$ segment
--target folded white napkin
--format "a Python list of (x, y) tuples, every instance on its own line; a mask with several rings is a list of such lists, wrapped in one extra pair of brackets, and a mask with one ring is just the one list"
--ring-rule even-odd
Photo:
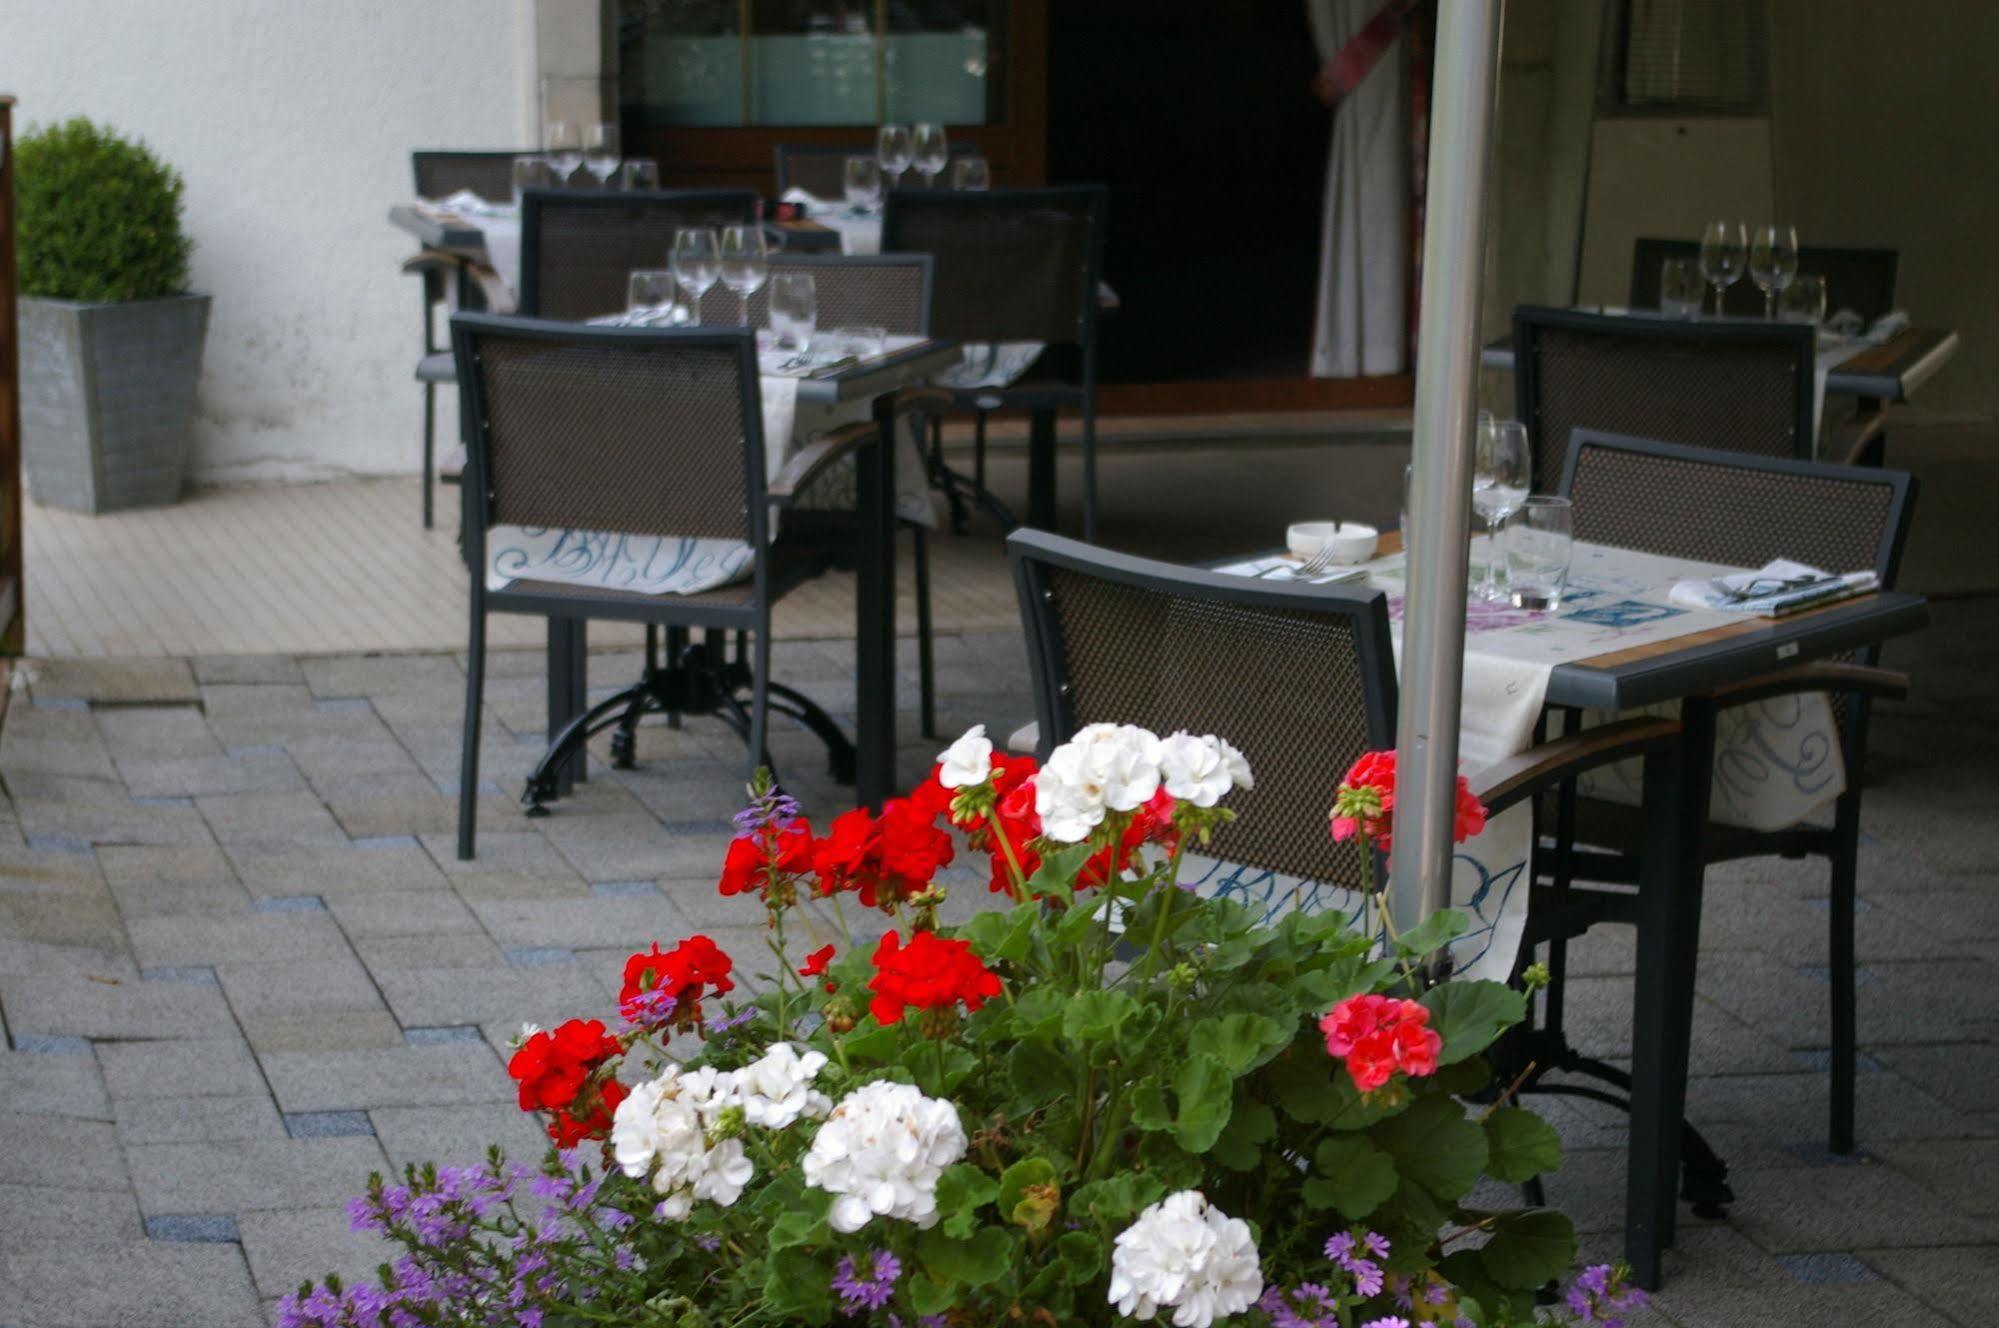
[(1879, 587), (1879, 578), (1872, 570), (1836, 575), (1789, 560), (1777, 559), (1756, 570), (1676, 582), (1669, 595), (1673, 602), (1694, 608), (1776, 617), (1808, 607), (1864, 593)]
[(794, 186), (784, 191), (780, 197), (780, 201), (797, 205), (806, 209), (808, 213), (836, 210), (848, 206), (843, 200), (831, 200), (818, 197), (799, 187)]
[(463, 216), (498, 217), (515, 215), (516, 209), (511, 203), (494, 203), (467, 189), (461, 189), (440, 200), (422, 200), (432, 206), (442, 208)]
[(663, 306), (654, 306), (595, 317), (587, 320), (590, 325), (618, 327), (667, 327), (687, 324), (692, 316), (685, 306), (676, 303)]

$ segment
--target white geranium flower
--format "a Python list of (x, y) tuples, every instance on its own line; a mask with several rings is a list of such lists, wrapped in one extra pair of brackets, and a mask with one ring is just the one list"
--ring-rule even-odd
[(1253, 786), (1247, 762), (1240, 751), (1214, 735), (1197, 736), (1181, 731), (1161, 741), (1161, 769), (1164, 786), (1170, 796), (1200, 807), (1212, 807), (1233, 788), (1248, 788)]
[(1082, 842), (1097, 827), (1107, 811), (1131, 812), (1149, 801), (1161, 787), (1161, 743), (1150, 731), (1134, 726), (1099, 723), (1083, 727), (1070, 741), (1055, 749), (1036, 776), (1036, 807), (1046, 836), (1064, 842)]
[(658, 1211), (671, 1220), (682, 1220), (690, 1213), (693, 1199), (710, 1200), (724, 1207), (733, 1205), (754, 1174), (754, 1164), (745, 1156), (741, 1139), (722, 1139), (709, 1147), (709, 1135), (721, 1112), (742, 1099), (732, 1074), (707, 1067), (683, 1074), (677, 1066), (669, 1066), (659, 1078), (635, 1086), (614, 1113), (611, 1135), (613, 1158), (627, 1177), (649, 1181), (662, 1198)]
[(1115, 1240), (1108, 1299), (1124, 1317), (1150, 1320), (1162, 1308), (1172, 1309), (1175, 1328), (1201, 1328), (1247, 1310), (1264, 1291), (1257, 1252), (1247, 1224), (1211, 1206), (1200, 1191), (1181, 1191), (1146, 1208)]
[(822, 1119), (832, 1108), (831, 1098), (811, 1087), (819, 1071), (828, 1062), (825, 1054), (815, 1050), (801, 1054), (790, 1042), (776, 1042), (757, 1060), (735, 1072), (747, 1124), (770, 1129), (785, 1129), (801, 1118)]
[(843, 1098), (820, 1128), (802, 1164), (806, 1182), (836, 1196), (827, 1221), (836, 1232), (856, 1232), (877, 1216), (895, 1217), (928, 1229), (938, 1220), (935, 1189), (943, 1169), (962, 1158), (968, 1144), (955, 1107), (948, 1101), (926, 1097), (913, 1085), (878, 1080), (863, 1086)]
[(990, 778), (993, 744), (986, 734), (984, 724), (978, 724), (969, 729), (938, 757), (940, 765), (939, 782), (943, 787), (952, 789), (982, 785)]

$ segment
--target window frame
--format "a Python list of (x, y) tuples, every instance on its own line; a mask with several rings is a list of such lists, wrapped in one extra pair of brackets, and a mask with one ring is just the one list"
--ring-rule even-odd
[(1629, 103), (1625, 98), (1625, 69), (1632, 0), (1613, 0), (1602, 28), (1595, 116), (1604, 119), (1747, 119), (1768, 118), (1770, 111), (1771, 12), (1767, 0), (1731, 0), (1755, 10), (1761, 45), (1761, 78), (1755, 101), (1745, 106), (1723, 107), (1686, 102), (1661, 102)]

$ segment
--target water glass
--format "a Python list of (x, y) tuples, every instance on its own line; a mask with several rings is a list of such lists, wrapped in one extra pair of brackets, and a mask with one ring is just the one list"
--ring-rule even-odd
[(934, 187), (937, 176), (943, 172), (949, 161), (948, 144), (943, 126), (935, 123), (921, 122), (914, 125), (911, 133), (912, 161), (923, 178), (925, 189)]
[(722, 230), (720, 240), (720, 278), (723, 285), (738, 295), (741, 325), (750, 326), (749, 296), (764, 285), (768, 275), (768, 254), (766, 238), (761, 224), (731, 225)]
[(1704, 282), (1696, 261), (1685, 258), (1668, 258), (1661, 265), (1659, 306), (1662, 316), (1691, 319), (1698, 314), (1703, 295)]
[(624, 161), (619, 175), (622, 189), (636, 191), (655, 191), (661, 188), (659, 163), (654, 159), (632, 158)]
[(514, 204), (517, 210), (521, 205), (524, 192), (533, 189), (545, 189), (554, 187), (555, 181), (553, 169), (546, 158), (538, 155), (515, 156), (512, 161), (512, 192)]
[(909, 125), (885, 124), (878, 129), (876, 155), (883, 174), (885, 188), (894, 189), (901, 174), (909, 168), (913, 159), (913, 146)]
[(1777, 316), (1786, 321), (1804, 322), (1816, 325), (1823, 322), (1827, 307), (1827, 293), (1824, 278), (1818, 275), (1798, 274), (1778, 293)]
[(862, 155), (852, 155), (845, 158), (843, 182), (843, 193), (848, 204), (856, 210), (876, 209), (882, 201), (883, 187), (882, 166), (876, 158)]
[(670, 265), (676, 283), (686, 293), (693, 324), (699, 325), (701, 321), (701, 302), (707, 291), (715, 285), (720, 275), (720, 240), (714, 228), (692, 227), (677, 229), (671, 251)]
[(1725, 289), (1742, 276), (1747, 262), (1748, 245), (1744, 225), (1739, 222), (1718, 221), (1708, 223), (1703, 233), (1699, 254), (1701, 273), (1714, 288), (1715, 315), (1721, 315)]
[(1505, 552), (1512, 604), (1520, 608), (1552, 612), (1559, 608), (1572, 562), (1574, 541), (1572, 504), (1565, 498), (1538, 495), (1527, 498), (1507, 530)]
[(961, 191), (985, 191), (991, 188), (990, 166), (985, 158), (977, 156), (963, 156), (952, 164), (952, 188)]
[(618, 125), (600, 122), (586, 129), (584, 144), (584, 165), (601, 187), (608, 187), (611, 177), (617, 172), (621, 158)]
[(812, 275), (805, 273), (780, 273), (771, 278), (768, 302), (770, 324), (779, 348), (803, 355), (809, 350), (816, 327), (816, 285)]
[(571, 122), (553, 121), (546, 125), (544, 133), (544, 151), (557, 177), (557, 187), (566, 187), (572, 177), (584, 161), (583, 143), (578, 127)]
[(627, 312), (634, 324), (649, 325), (661, 318), (670, 316), (675, 292), (675, 285), (672, 273), (664, 269), (637, 269), (630, 272), (628, 279)]
[(1752, 279), (1765, 296), (1765, 319), (1775, 318), (1777, 296), (1790, 284), (1796, 274), (1799, 256), (1795, 227), (1773, 224), (1759, 227), (1749, 249), (1748, 268)]
[(1478, 598), (1493, 602), (1504, 602), (1507, 598), (1500, 542), (1505, 523), (1527, 498), (1531, 482), (1528, 437), (1524, 423), (1515, 420), (1491, 421), (1482, 411), (1475, 453), (1472, 505), (1484, 523), (1489, 537), (1485, 577), (1475, 593)]

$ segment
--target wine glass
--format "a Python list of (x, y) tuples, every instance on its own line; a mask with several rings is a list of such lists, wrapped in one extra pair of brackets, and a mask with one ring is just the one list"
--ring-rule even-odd
[(1777, 297), (1796, 275), (1798, 263), (1798, 248), (1795, 227), (1772, 224), (1759, 227), (1753, 240), (1748, 257), (1749, 272), (1754, 282), (1764, 293), (1766, 319), (1775, 317)]
[(620, 174), (622, 188), (632, 191), (651, 191), (660, 189), (659, 162), (655, 159), (629, 158), (624, 160)]
[(1740, 278), (1743, 273), (1747, 257), (1747, 242), (1743, 224), (1739, 222), (1716, 221), (1708, 223), (1703, 233), (1699, 254), (1701, 273), (1714, 288), (1716, 316), (1722, 313), (1723, 296), (1726, 288)]
[(1481, 419), (1474, 468), (1473, 505), (1488, 531), (1488, 549), (1485, 578), (1477, 593), (1480, 598), (1490, 601), (1508, 600), (1509, 592), (1500, 584), (1500, 533), (1507, 519), (1526, 501), (1530, 488), (1528, 436), (1524, 423), (1512, 420), (1496, 421), (1488, 429)]
[(627, 312), (633, 325), (649, 326), (663, 316), (670, 316), (675, 288), (672, 272), (662, 269), (635, 269), (630, 272), (628, 279)]
[(885, 189), (896, 188), (902, 173), (912, 164), (913, 150), (910, 129), (907, 125), (885, 124), (878, 130), (876, 156), (883, 173)]
[(768, 276), (768, 251), (765, 235), (760, 223), (729, 225), (722, 230), (720, 238), (720, 279), (723, 285), (738, 295), (742, 326), (750, 326), (749, 297), (764, 285)]
[(1703, 298), (1704, 281), (1695, 261), (1685, 258), (1669, 258), (1663, 261), (1661, 268), (1659, 308), (1663, 316), (1691, 319), (1697, 315)]
[(985, 158), (977, 156), (962, 156), (953, 163), (952, 174), (952, 188), (961, 191), (988, 191), (991, 186), (990, 166)]
[(1548, 612), (1557, 611), (1562, 600), (1573, 558), (1574, 537), (1573, 508), (1568, 498), (1536, 495), (1525, 500), (1507, 539), (1506, 560), (1511, 602), (1515, 607)]
[(672, 247), (670, 265), (675, 281), (687, 293), (692, 325), (701, 324), (701, 302), (707, 291), (715, 285), (720, 275), (719, 239), (714, 228), (694, 227), (677, 229)]
[(920, 122), (912, 127), (912, 161), (923, 178), (925, 189), (934, 187), (936, 178), (949, 164), (949, 153), (944, 127), (936, 123)]
[(843, 193), (848, 205), (857, 212), (866, 211), (879, 206), (882, 200), (883, 187), (882, 168), (877, 158), (861, 155), (854, 155), (844, 158)]
[(816, 284), (811, 273), (779, 273), (771, 279), (768, 301), (770, 323), (780, 349), (789, 350), (801, 358), (808, 351), (816, 328)]
[(618, 170), (621, 161), (619, 131), (615, 124), (599, 123), (589, 127), (584, 138), (584, 164), (600, 187), (607, 187), (611, 178)]
[(524, 194), (529, 190), (550, 188), (554, 184), (552, 168), (546, 156), (536, 155), (515, 156), (512, 161), (512, 192), (514, 207), (519, 211)]
[(1826, 315), (1827, 295), (1824, 277), (1812, 274), (1797, 274), (1779, 294), (1778, 316), (1784, 320), (1817, 324), (1822, 323)]
[(557, 175), (557, 187), (567, 187), (571, 178), (584, 161), (582, 142), (577, 126), (567, 121), (552, 121), (546, 125), (544, 135), (544, 149), (550, 163)]

